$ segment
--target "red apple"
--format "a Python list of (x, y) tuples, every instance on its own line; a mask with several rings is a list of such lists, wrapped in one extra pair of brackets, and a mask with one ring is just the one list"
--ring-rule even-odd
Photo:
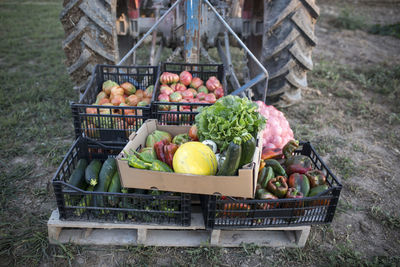
[(217, 88), (214, 92), (214, 95), (215, 93), (217, 99), (218, 99), (224, 96), (224, 89), (223, 91), (222, 87)]
[(201, 92), (200, 91), (197, 95), (197, 98), (200, 100), (204, 100), (206, 95), (207, 95), (207, 93)]
[(169, 84), (173, 82), (173, 74), (168, 72), (163, 72), (160, 77), (160, 80), (161, 84)]
[(178, 102), (182, 100), (182, 96), (181, 93), (177, 92), (172, 93), (169, 97), (170, 101), (173, 102)]
[(206, 94), (208, 93), (208, 90), (206, 86), (202, 85), (203, 86), (200, 86), (197, 90), (198, 93), (202, 92)]
[(160, 93), (163, 94), (169, 95), (173, 93), (174, 91), (173, 89), (166, 85), (161, 85), (160, 89)]
[[(190, 106), (188, 105), (183, 105), (181, 106), (180, 107), (180, 111), (183, 111), (185, 109), (189, 109), (190, 111)], [(185, 99), (181, 99), (183, 100), (179, 101), (179, 103), (189, 103), (189, 100)]]
[(192, 74), (191, 76), (190, 72), (186, 71), (182, 71), (179, 76), (180, 80), (180, 82), (186, 86), (190, 85), (190, 84), (192, 80)]
[(190, 85), (190, 87), (194, 88), (195, 89), (196, 89), (203, 85), (203, 81), (198, 77), (194, 77), (191, 82)]
[(134, 94), (130, 95), (127, 99), (126, 97), (126, 103), (130, 106), (137, 106), (137, 105), (140, 101), (138, 97)]
[(195, 89), (191, 88), (187, 89), (187, 90), (192, 92), (193, 94), (194, 99), (197, 95), (197, 91)]
[(108, 98), (104, 98), (100, 100), (98, 104), (98, 105), (102, 105), (106, 103), (110, 103), (110, 99)]
[(177, 83), (175, 87), (175, 91), (180, 92), (185, 91), (187, 89), (185, 85), (181, 83)]
[(170, 88), (174, 91), (176, 91), (176, 87), (177, 83), (174, 83), (170, 85)]
[(215, 76), (212, 76), (207, 80), (206, 85), (207, 89), (212, 92), (216, 90), (217, 88), (222, 87), (221, 83), (220, 82)]
[(172, 73), (171, 72), (172, 79), (172, 83), (178, 83), (180, 78), (178, 74)]
[(208, 102), (208, 103), (212, 103), (212, 104), (216, 102), (216, 100), (217, 100), (215, 95), (212, 93), (210, 93), (206, 95), (204, 100)]
[(166, 94), (161, 94), (158, 96), (158, 100), (161, 101), (165, 102), (169, 102), (169, 96)]
[(186, 91), (182, 91), (181, 94), (184, 99), (193, 99), (194, 97), (193, 92), (192, 92), (189, 90), (184, 90)]

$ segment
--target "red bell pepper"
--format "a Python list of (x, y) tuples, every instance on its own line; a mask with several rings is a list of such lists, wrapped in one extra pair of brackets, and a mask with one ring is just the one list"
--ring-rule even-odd
[(168, 144), (164, 145), (163, 150), (164, 148), (164, 153), (166, 161), (164, 162), (167, 163), (172, 169), (173, 161), (173, 157), (175, 153), (179, 146), (173, 143)]
[(285, 158), (287, 159), (293, 156), (294, 151), (299, 147), (299, 141), (297, 140), (291, 140), (283, 147), (282, 151)]
[(305, 173), (313, 168), (313, 164), (310, 158), (304, 155), (296, 155), (286, 159), (285, 163), (287, 175), (291, 175), (293, 173), (298, 173), (305, 174)]
[(288, 186), (286, 182), (286, 178), (282, 176), (278, 176), (268, 181), (267, 186), (267, 190), (269, 191), (276, 196), (280, 198), (282, 198), (286, 195), (288, 188)]
[(310, 183), (311, 188), (326, 184), (326, 178), (323, 172), (320, 170), (314, 169), (316, 170), (311, 170), (309, 171), (305, 174), (307, 177)]
[(303, 198), (303, 193), (299, 191), (295, 188), (291, 187), (292, 188), (289, 188), (286, 194), (286, 198)]

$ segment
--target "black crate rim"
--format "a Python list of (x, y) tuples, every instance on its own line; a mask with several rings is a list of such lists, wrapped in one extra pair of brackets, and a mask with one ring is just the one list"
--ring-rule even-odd
[[(64, 157), (52, 178), (52, 183), (61, 220), (70, 220), (71, 217), (63, 217), (63, 209), (72, 210), (71, 213), (82, 208), (91, 212), (86, 216), (96, 221), (109, 222), (110, 219), (95, 218), (94, 212), (104, 210), (116, 212), (134, 212), (140, 214), (140, 216), (147, 216), (144, 214), (152, 214), (160, 217), (156, 217), (150, 222), (130, 221), (122, 220), (125, 222), (148, 224), (153, 224), (155, 223), (169, 225), (181, 225), (186, 226), (190, 225), (191, 215), (191, 194), (178, 193), (181, 195), (174, 195), (174, 192), (159, 191), (159, 195), (135, 193), (119, 193), (88, 191), (78, 188), (67, 183), (66, 179), (70, 168), (75, 165), (77, 160), (81, 158), (79, 150), (82, 143), (86, 145), (88, 150), (93, 147), (103, 149), (122, 150), (124, 145), (120, 144), (114, 146), (110, 145), (105, 145), (95, 140), (94, 141), (83, 137), (78, 137), (73, 143)], [(72, 197), (76, 195), (83, 197), (87, 196), (120, 197), (120, 199), (128, 199), (144, 201), (168, 201), (168, 203), (179, 206), (179, 210), (173, 210), (151, 209), (147, 210), (129, 207), (97, 206), (89, 206), (86, 208), (73, 205), (66, 206), (64, 194)], [(176, 216), (171, 219), (167, 218), (170, 214)], [(72, 219), (82, 220), (82, 218), (76, 218), (72, 215)], [(111, 221), (118, 220), (115, 216)], [(110, 155), (100, 155), (109, 157)], [(116, 153), (113, 157), (117, 157)]]
[[(332, 184), (328, 179), (329, 188), (319, 195), (311, 197), (306, 197), (299, 199), (282, 199), (270, 200), (248, 199), (241, 199), (227, 196), (223, 199), (216, 195), (207, 195), (201, 196), (201, 201), (204, 219), (206, 228), (211, 229), (215, 228), (219, 229), (240, 228), (245, 228), (249, 227), (253, 228), (268, 227), (281, 227), (287, 225), (293, 226), (300, 225), (323, 224), (327, 224), (331, 223), (334, 215), (342, 186), (340, 182), (314, 149), (310, 142), (299, 142), (303, 149), (296, 149), (296, 153), (308, 156), (313, 162), (314, 168), (321, 169), (325, 169), (327, 173), (332, 180)], [(305, 209), (307, 208), (300, 205), (286, 208), (279, 205), (289, 203), (298, 204), (302, 202), (305, 203), (313, 203), (313, 201), (329, 201), (329, 205), (323, 205), (321, 209), (326, 209), (325, 221), (320, 221), (312, 222), (308, 221), (304, 222), (292, 222), (290, 218), (289, 218), (287, 223), (281, 224), (254, 225), (247, 217), (243, 218), (216, 218), (216, 204), (220, 205), (239, 204), (248, 205), (248, 208), (258, 204), (271, 205), (275, 204), (280, 208), (274, 210), (274, 208), (268, 210), (268, 212), (279, 212), (286, 209), (286, 210), (294, 212), (294, 210)], [(239, 207), (230, 208), (223, 212), (228, 213), (252, 213), (254, 214), (266, 212), (262, 209), (254, 209), (246, 210), (239, 206)], [(216, 220), (222, 220), (222, 224), (216, 224)], [(322, 216), (324, 215), (317, 214), (314, 216)], [(233, 225), (228, 225), (230, 221)], [(315, 160), (311, 157), (312, 153)], [(319, 166), (315, 163), (318, 163), (322, 166)]]

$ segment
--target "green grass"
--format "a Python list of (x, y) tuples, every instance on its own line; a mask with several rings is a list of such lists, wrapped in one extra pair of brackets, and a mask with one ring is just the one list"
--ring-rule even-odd
[(370, 33), (374, 34), (391, 36), (395, 37), (399, 39), (400, 39), (400, 23), (395, 23), (397, 24), (383, 25), (377, 24), (370, 26), (369, 31)]
[(350, 178), (357, 173), (358, 173), (358, 171), (357, 167), (351, 158), (344, 156), (333, 155), (329, 160), (329, 166), (333, 166), (333, 167), (341, 177), (341, 178), (345, 179), (345, 180)]
[(49, 139), (73, 139), (72, 119), (69, 106), (69, 100), (73, 100), (76, 96), (72, 89), (72, 85), (63, 62), (65, 57), (61, 48), (61, 41), (63, 37), (62, 27), (58, 20), (59, 10), (53, 5), (37, 5), (25, 1), (25, 5), (0, 3), (0, 33), (3, 40), (0, 44), (0, 63), (3, 70), (0, 74), (0, 91), (2, 96), (0, 100), (0, 127), (8, 131), (2, 131), (0, 146), (4, 157), (10, 158), (27, 154), (27, 150), (31, 149), (30, 153), (41, 155), (47, 155), (58, 143), (49, 143)]
[[(2, 152), (0, 158), (1, 213), (0, 226), (0, 252), (2, 264), (21, 265), (39, 265), (40, 261), (47, 257), (54, 259), (71, 259), (60, 247), (50, 248), (47, 238), (47, 229), (45, 224), (50, 214), (45, 211), (36, 211), (34, 206), (27, 205), (28, 212), (19, 209), (24, 206), (24, 198), (29, 198), (44, 201), (50, 196), (47, 189), (32, 186), (38, 181), (47, 181), (49, 174), (43, 168), (55, 169), (73, 140), (72, 116), (70, 112), (69, 101), (77, 98), (63, 62), (65, 58), (61, 45), (64, 34), (58, 18), (62, 5), (61, 1), (0, 1), (0, 34), (2, 38), (0, 45), (0, 92), (1, 96), (0, 101), (0, 148)], [(18, 164), (14, 158), (19, 158)]]
[(392, 36), (400, 39), (400, 23), (390, 24), (389, 25), (373, 24), (368, 23), (368, 19), (365, 16), (357, 15), (353, 8), (347, 7), (343, 7), (339, 13), (339, 15), (330, 19), (330, 23), (335, 27), (340, 29), (353, 30), (363, 30), (372, 34), (388, 36)]
[(385, 211), (380, 207), (376, 206), (372, 206), (368, 212), (368, 213), (371, 217), (377, 220), (383, 224), (386, 225), (391, 228), (395, 228), (399, 229), (400, 227), (400, 214), (394, 214), (394, 212), (389, 212)]

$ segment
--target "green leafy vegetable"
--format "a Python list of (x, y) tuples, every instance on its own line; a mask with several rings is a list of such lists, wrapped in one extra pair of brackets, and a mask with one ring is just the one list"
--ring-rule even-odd
[(214, 105), (203, 108), (195, 118), (198, 134), (200, 141), (208, 140), (213, 140), (221, 151), (225, 150), (229, 143), (236, 137), (241, 137), (244, 133), (249, 133), (256, 137), (257, 133), (265, 127), (266, 120), (258, 111), (258, 105), (246, 98), (241, 98), (237, 96), (229, 95), (219, 99)]

